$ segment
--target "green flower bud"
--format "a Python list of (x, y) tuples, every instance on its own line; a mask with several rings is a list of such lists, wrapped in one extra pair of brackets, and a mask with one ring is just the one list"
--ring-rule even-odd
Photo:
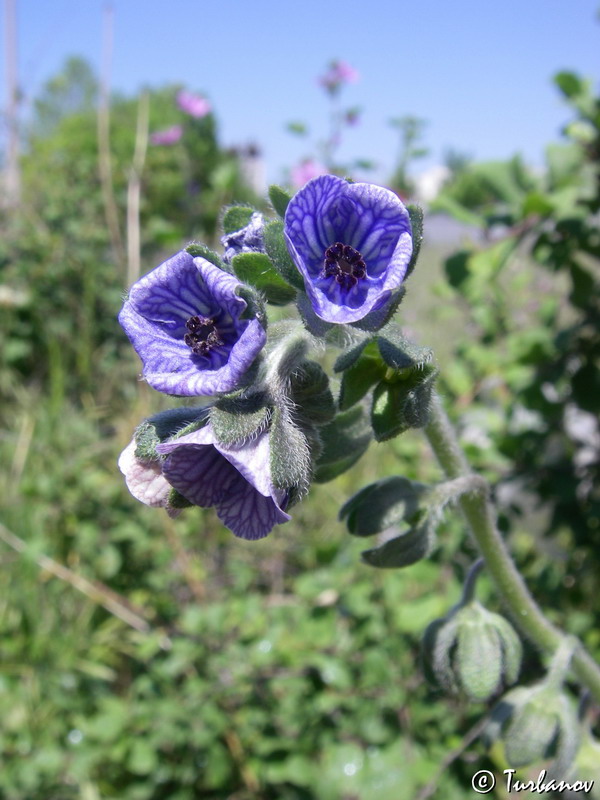
[(570, 779), (584, 780), (588, 781), (593, 780), (596, 785), (600, 785), (600, 742), (593, 737), (589, 729), (586, 729), (582, 737), (581, 744), (571, 771), (569, 774)]
[(452, 693), (462, 693), (475, 702), (484, 701), (499, 691), (503, 685), (513, 684), (518, 677), (522, 654), (521, 642), (514, 630), (504, 617), (486, 610), (478, 601), (471, 600), (454, 608), (445, 618), (435, 621), (429, 625), (424, 635), (422, 653), (425, 674), (432, 683)]
[(551, 772), (559, 778), (564, 778), (577, 752), (580, 739), (579, 723), (575, 709), (568, 696), (554, 684), (545, 681), (532, 687), (519, 687), (507, 693), (493, 711), (491, 721), (485, 733), (485, 739), (490, 743), (495, 739), (501, 739), (504, 745), (505, 758), (511, 767), (518, 768), (552, 759)]

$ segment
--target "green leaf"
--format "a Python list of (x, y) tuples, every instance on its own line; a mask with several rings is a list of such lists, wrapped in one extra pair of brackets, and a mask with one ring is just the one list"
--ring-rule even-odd
[(292, 121), (287, 123), (286, 127), (287, 131), (296, 135), (303, 136), (307, 135), (308, 131), (307, 126), (302, 122), (296, 121)]
[(334, 372), (340, 372), (345, 371), (355, 364), (356, 364), (366, 347), (371, 345), (368, 355), (374, 355), (376, 352), (374, 341), (372, 339), (365, 337), (362, 341), (346, 352), (339, 356), (334, 365)]
[(412, 342), (404, 336), (399, 326), (393, 324), (380, 331), (376, 341), (382, 358), (386, 365), (395, 370), (421, 369), (433, 361), (433, 351), (427, 347), (421, 347)]
[(291, 397), (297, 408), (296, 413), (307, 425), (322, 425), (331, 421), (335, 415), (335, 403), (330, 388), (328, 376), (318, 363), (311, 361), (304, 361), (291, 376)]
[(283, 231), (284, 227), (282, 221), (278, 220), (273, 220), (266, 225), (264, 229), (264, 237), (265, 249), (267, 254), (273, 263), (273, 266), (283, 280), (288, 284), (300, 290), (304, 290), (304, 281), (289, 253)]
[(593, 297), (597, 290), (597, 283), (592, 274), (578, 263), (574, 261), (570, 263), (569, 268), (572, 284), (572, 289), (569, 295), (569, 298), (572, 304), (583, 310), (587, 309), (589, 305), (590, 297)]
[(412, 565), (427, 556), (433, 547), (434, 539), (433, 532), (427, 519), (423, 524), (412, 528), (405, 533), (387, 541), (379, 547), (363, 551), (361, 557), (365, 563), (378, 568), (399, 568)]
[(154, 461), (160, 458), (156, 451), (156, 445), (183, 431), (190, 432), (197, 429), (205, 424), (207, 416), (207, 409), (195, 407), (182, 407), (161, 412), (143, 421), (136, 430), (134, 436), (136, 443), (135, 457)]
[(426, 426), (429, 420), (432, 393), (439, 370), (431, 365), (413, 373), (410, 380), (411, 387), (407, 390), (402, 407), (402, 416), (409, 428), (422, 428)]
[(430, 367), (420, 371), (414, 371), (408, 379), (390, 383), (382, 380), (376, 387), (373, 394), (371, 421), (376, 441), (384, 441), (394, 437), (413, 427), (424, 427), (428, 421), (432, 390), (438, 371)]
[(261, 296), (255, 288), (246, 284), (242, 284), (235, 289), (235, 294), (242, 298), (246, 302), (247, 307), (241, 315), (240, 319), (250, 319), (254, 318), (258, 319), (264, 329), (267, 329), (268, 319), (263, 300)]
[(384, 377), (386, 369), (379, 358), (367, 355), (363, 353), (357, 362), (344, 371), (342, 377), (339, 401), (339, 406), (342, 411), (346, 410), (363, 398), (374, 384), (378, 382)]
[(230, 271), (229, 267), (224, 263), (218, 254), (202, 243), (192, 242), (185, 247), (185, 251), (194, 257), (201, 257), (208, 261), (214, 265), (225, 271)]
[(554, 76), (554, 81), (558, 87), (567, 98), (572, 98), (583, 93), (586, 87), (585, 82), (578, 76), (574, 73), (566, 71), (562, 71)]
[(255, 393), (247, 397), (238, 397), (222, 398), (210, 411), (210, 419), (215, 435), (220, 442), (226, 445), (242, 443), (257, 434), (266, 426), (270, 413), (270, 409), (261, 393)]
[(423, 220), (424, 216), (422, 208), (412, 204), (407, 207), (411, 223), (413, 246), (413, 250), (405, 278), (405, 280), (410, 276), (416, 265), (418, 259), (423, 238)]
[(482, 229), (487, 228), (487, 222), (484, 215), (471, 210), (466, 207), (460, 202), (442, 191), (434, 200), (430, 205), (430, 211), (445, 213), (466, 224)]
[(414, 522), (419, 510), (419, 502), (428, 487), (400, 476), (395, 476), (377, 481), (362, 489), (343, 505), (339, 513), (340, 521), (345, 519), (349, 532), (353, 535), (363, 537), (370, 536), (388, 529), (404, 520)]
[(524, 197), (522, 211), (523, 216), (536, 215), (543, 217), (548, 216), (554, 211), (554, 205), (546, 195), (539, 191), (531, 191)]
[(469, 263), (472, 253), (466, 250), (461, 250), (446, 259), (444, 266), (447, 278), (449, 282), (455, 289), (459, 289), (464, 282), (469, 278), (470, 274)]
[(141, 738), (138, 738), (132, 743), (127, 765), (130, 771), (137, 775), (149, 775), (156, 767), (158, 759), (156, 751), (148, 742)]
[(263, 253), (249, 252), (235, 255), (232, 260), (232, 267), (237, 277), (243, 282), (251, 285), (262, 292), (270, 303), (277, 305), (283, 305), (292, 301), (296, 295), (296, 291), (286, 283), (275, 270), (268, 256)]
[(371, 421), (376, 441), (386, 441), (404, 432), (408, 427), (401, 416), (401, 407), (404, 400), (404, 388), (398, 384), (392, 384), (382, 381), (374, 389), (371, 416)]
[(235, 205), (227, 208), (224, 214), (222, 222), (222, 226), (225, 234), (230, 234), (245, 228), (249, 223), (252, 216), (256, 210), (248, 206)]
[(192, 506), (193, 504), (189, 501), (175, 489), (171, 487), (168, 497), (167, 508), (178, 509), (182, 509), (187, 508)]
[(381, 308), (371, 312), (361, 319), (351, 323), (351, 327), (370, 332), (378, 331), (390, 322), (396, 312), (406, 293), (406, 287), (402, 284), (392, 295), (390, 300)]
[(333, 323), (327, 322), (316, 315), (309, 297), (304, 291), (299, 291), (297, 295), (297, 307), (304, 325), (310, 333), (319, 338), (325, 337), (329, 333), (337, 327)]
[(372, 437), (368, 424), (368, 420), (361, 406), (355, 406), (349, 410), (337, 415), (331, 423), (322, 427), (319, 431), (323, 449), (317, 461), (315, 476), (316, 482), (326, 482), (340, 475), (352, 466), (367, 449)]
[(291, 195), (280, 186), (274, 184), (269, 187), (268, 194), (272, 205), (277, 214), (283, 219), (288, 205), (291, 199)]

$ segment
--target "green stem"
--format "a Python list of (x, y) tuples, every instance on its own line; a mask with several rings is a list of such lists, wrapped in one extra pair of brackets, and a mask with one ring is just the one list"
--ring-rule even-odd
[(471, 565), (464, 583), (460, 606), (465, 606), (473, 601), (475, 594), (476, 583), (480, 573), (485, 564), (484, 559), (480, 558)]
[[(567, 636), (547, 619), (531, 595), (512, 559), (501, 535), (496, 526), (495, 512), (489, 500), (487, 489), (481, 484), (471, 492), (463, 494), (458, 501), (473, 536), (486, 563), (487, 569), (513, 620), (522, 633), (527, 637), (542, 651), (553, 654)], [(473, 474), (459, 444), (454, 430), (437, 396), (433, 398), (430, 419), (425, 431), (434, 452), (447, 477), (452, 479)], [(600, 668), (578, 640), (578, 645), (572, 659), (572, 667), (581, 682), (590, 690), (596, 701), (600, 703)]]

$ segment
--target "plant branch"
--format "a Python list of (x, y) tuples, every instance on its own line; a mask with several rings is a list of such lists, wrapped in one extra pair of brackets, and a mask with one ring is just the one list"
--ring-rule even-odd
[[(496, 524), (495, 512), (489, 498), (488, 485), (481, 482), (478, 487), (460, 497), (458, 501), (471, 532), (485, 561), (487, 569), (514, 622), (521, 632), (541, 650), (552, 655), (567, 636), (548, 620), (533, 598), (515, 565)], [(448, 478), (452, 479), (472, 475), (470, 467), (458, 442), (455, 431), (446, 414), (438, 397), (433, 397), (430, 420), (425, 431), (431, 446), (441, 466)], [(590, 690), (596, 701), (600, 703), (600, 668), (578, 639), (578, 645), (572, 659), (572, 668), (581, 682)]]
[(141, 267), (140, 226), (140, 210), (141, 178), (145, 161), (148, 141), (149, 99), (149, 95), (147, 91), (140, 96), (138, 108), (135, 147), (133, 159), (129, 174), (127, 193), (127, 288), (137, 281), (140, 275)]
[(103, 53), (103, 62), (100, 89), (100, 99), (97, 116), (98, 156), (98, 166), (106, 221), (110, 236), (114, 257), (118, 267), (122, 268), (125, 261), (125, 257), (119, 222), (117, 205), (114, 191), (110, 147), (110, 98), (109, 94), (110, 76), (110, 67), (112, 52), (112, 30), (113, 12), (111, 6), (106, 6), (104, 10)]
[(19, 553), (31, 556), (40, 568), (66, 582), (85, 595), (94, 602), (104, 607), (107, 611), (120, 619), (128, 625), (145, 634), (150, 631), (150, 625), (138, 612), (134, 611), (124, 599), (108, 587), (98, 582), (92, 582), (49, 557), (43, 554), (39, 555), (32, 553), (27, 543), (0, 523), (0, 540)]

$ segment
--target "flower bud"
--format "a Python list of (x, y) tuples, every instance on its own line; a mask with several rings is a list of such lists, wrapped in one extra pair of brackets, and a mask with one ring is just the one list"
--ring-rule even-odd
[(589, 781), (593, 780), (595, 784), (600, 785), (600, 742), (594, 738), (589, 728), (584, 731), (579, 749), (572, 769), (568, 776), (572, 779), (585, 780)]
[(172, 487), (162, 473), (161, 458), (156, 448), (162, 442), (173, 436), (185, 434), (198, 429), (206, 423), (208, 409), (197, 408), (179, 408), (159, 413), (141, 423), (136, 430), (132, 440), (119, 457), (118, 465), (125, 478), (129, 490), (133, 496), (141, 502), (152, 507), (164, 507), (171, 516), (177, 516), (179, 510), (189, 504)]
[(517, 768), (552, 758), (551, 772), (561, 779), (566, 775), (578, 749), (580, 735), (577, 714), (568, 696), (554, 685), (545, 681), (532, 687), (519, 687), (507, 693), (493, 711), (491, 721), (484, 735), (489, 744), (495, 739), (503, 740), (505, 758), (512, 767)]
[(504, 685), (514, 683), (517, 678), (521, 662), (522, 650), (520, 640), (512, 627), (503, 616), (487, 611), (479, 602), (472, 600), (455, 608), (444, 618), (430, 624), (424, 635), (422, 655), (425, 673), (431, 682), (453, 693), (462, 693), (475, 702), (487, 700)]
[(265, 221), (263, 215), (247, 207), (232, 206), (226, 213), (224, 219), (225, 234), (221, 239), (224, 249), (223, 259), (226, 264), (231, 264), (233, 257), (241, 253), (254, 252), (265, 253), (264, 234)]

